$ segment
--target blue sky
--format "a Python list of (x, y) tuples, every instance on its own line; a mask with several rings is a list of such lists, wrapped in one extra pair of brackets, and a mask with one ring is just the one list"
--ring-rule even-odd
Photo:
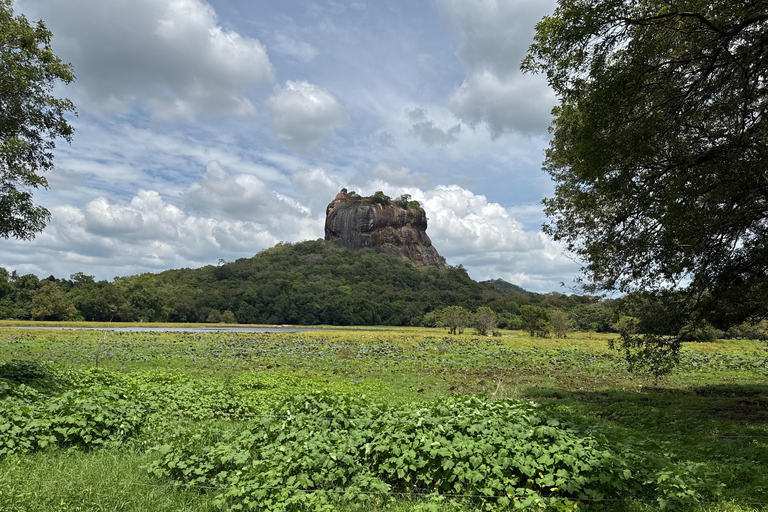
[(342, 186), (368, 195), (379, 189), (394, 197), (406, 192), (422, 203), (429, 219), (428, 236), (451, 265), (463, 264), (474, 279), (502, 278), (534, 291), (563, 291), (559, 282), (571, 284), (579, 267), (539, 231), (544, 218), (540, 201), (554, 189), (547, 175), (540, 170), (554, 96), (541, 76), (522, 75), (518, 68), (532, 37), (535, 23), (555, 8), (554, 1), (516, 0), (334, 1), (72, 0), (16, 0), (15, 9), (32, 20), (43, 19), (54, 34), (53, 51), (74, 66), (77, 82), (56, 89), (57, 95), (69, 97), (78, 107), (73, 144), (58, 143), (55, 169), (47, 175), (51, 186), (34, 196), (54, 214), (50, 225), (32, 242), (9, 240), (0, 244), (0, 265), (20, 272), (65, 277), (80, 271), (102, 278), (208, 264), (250, 256), (279, 242), (322, 238), (325, 207)]

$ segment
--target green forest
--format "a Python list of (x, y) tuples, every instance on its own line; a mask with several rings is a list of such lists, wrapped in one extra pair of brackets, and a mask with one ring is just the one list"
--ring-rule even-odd
[(75, 273), (68, 279), (53, 277), (39, 279), (32, 274), (20, 275), (0, 269), (0, 319), (113, 321), (243, 323), (258, 324), (435, 326), (441, 309), (458, 306), (473, 314), (480, 306), (494, 310), (498, 327), (521, 328), (521, 307), (532, 306), (567, 312), (577, 329), (602, 332), (610, 330), (613, 322), (615, 301), (589, 296), (532, 293), (500, 280), (484, 283), (473, 281), (461, 266), (416, 268), (409, 260), (368, 250), (351, 251), (321, 240), (293, 244), (285, 243), (260, 252), (253, 257), (196, 269), (178, 269), (99, 281), (83, 273)]

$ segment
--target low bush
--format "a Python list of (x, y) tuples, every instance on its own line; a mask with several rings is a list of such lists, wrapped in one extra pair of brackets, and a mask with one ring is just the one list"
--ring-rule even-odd
[(29, 385), (32, 384), (41, 384), (51, 380), (52, 374), (50, 365), (36, 361), (26, 360), (13, 360), (1, 365), (0, 366), (0, 380), (12, 381), (17, 383)]
[(146, 417), (144, 409), (137, 403), (106, 388), (90, 390), (68, 391), (58, 396), (27, 403), (0, 401), (0, 460), (13, 453), (25, 453), (48, 447), (75, 447), (88, 448), (104, 446), (118, 446), (138, 433)]

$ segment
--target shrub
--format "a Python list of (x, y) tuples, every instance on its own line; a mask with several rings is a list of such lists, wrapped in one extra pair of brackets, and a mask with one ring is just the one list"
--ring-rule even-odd
[(49, 366), (40, 362), (29, 360), (13, 360), (0, 366), (0, 379), (4, 379), (23, 384), (30, 384), (41, 383), (51, 379), (52, 374)]
[(722, 331), (705, 322), (695, 324), (688, 324), (680, 331), (679, 335), (680, 341), (707, 342), (711, 342), (723, 337), (726, 334)]
[(206, 318), (205, 322), (208, 323), (219, 323), (222, 321), (222, 317), (221, 312), (215, 309), (211, 309)]
[(411, 198), (412, 197), (408, 194), (402, 194), (401, 196), (394, 200), (393, 201), (394, 204), (399, 207), (404, 209), (408, 209), (409, 202)]
[(29, 403), (0, 402), (0, 460), (13, 453), (25, 453), (52, 446), (67, 447), (74, 446), (88, 448), (100, 446), (117, 446), (138, 433), (146, 417), (144, 407), (106, 388), (91, 390), (69, 391), (50, 399)]
[(611, 326), (617, 332), (623, 336), (628, 336), (633, 335), (637, 333), (640, 322), (638, 318), (631, 316), (621, 316), (617, 322)]
[(746, 322), (730, 328), (725, 335), (730, 338), (757, 340), (768, 340), (768, 320), (763, 320), (758, 323), (748, 323)]
[(381, 191), (376, 191), (371, 197), (371, 201), (374, 203), (382, 204), (383, 205), (387, 205), (390, 203), (391, 199), (390, 197), (386, 195)]
[(499, 327), (504, 329), (515, 330), (522, 329), (522, 325), (523, 327), (521, 316), (509, 313), (502, 313), (497, 315), (497, 323)]
[(438, 311), (432, 311), (427, 313), (422, 317), (421, 324), (424, 327), (429, 327), (431, 328), (436, 327), (441, 324)]

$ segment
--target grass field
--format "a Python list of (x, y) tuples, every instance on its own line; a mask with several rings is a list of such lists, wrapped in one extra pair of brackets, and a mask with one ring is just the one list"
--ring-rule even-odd
[(566, 339), (536, 339), (516, 330), (501, 337), (447, 336), (443, 329), (345, 330), (281, 334), (60, 331), (2, 328), (0, 334), (0, 511), (323, 510), (479, 510), (484, 509), (753, 511), (768, 510), (768, 365), (764, 343), (732, 340), (686, 345), (678, 372), (662, 381), (628, 373), (620, 357), (608, 349), (609, 334), (572, 334)]

